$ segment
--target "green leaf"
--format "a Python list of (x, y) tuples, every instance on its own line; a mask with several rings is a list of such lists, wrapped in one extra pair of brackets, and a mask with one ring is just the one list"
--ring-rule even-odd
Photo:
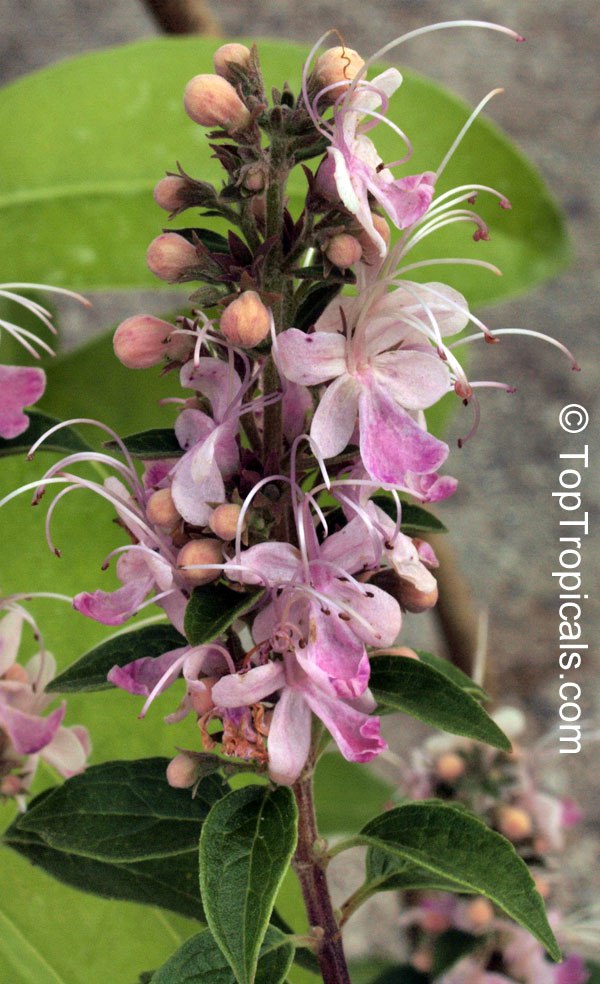
[(151, 906), (159, 906), (192, 919), (205, 921), (198, 886), (198, 867), (197, 850), (186, 851), (163, 858), (126, 862), (102, 861), (49, 846), (39, 834), (22, 828), (17, 819), (6, 832), (3, 839), (5, 844), (62, 883), (106, 899), (119, 899)]
[[(421, 506), (403, 500), (401, 504), (402, 510), (401, 514), (402, 518), (401, 527), (402, 531), (410, 536), (417, 536), (427, 533), (444, 533), (448, 530), (439, 519)], [(373, 496), (373, 502), (381, 508), (395, 523), (397, 516), (397, 509), (395, 501), (391, 493), (379, 492)]]
[(366, 878), (364, 894), (368, 897), (376, 892), (385, 891), (433, 890), (451, 892), (460, 892), (464, 890), (460, 883), (451, 878), (432, 872), (413, 863), (388, 854), (380, 850), (370, 848), (367, 853), (366, 864)]
[[(172, 428), (154, 428), (124, 437), (122, 441), (129, 452), (134, 457), (153, 459), (178, 457), (184, 454)], [(119, 447), (115, 441), (106, 442), (106, 447), (113, 451), (118, 451)]]
[(168, 785), (165, 774), (168, 761), (159, 757), (142, 760), (110, 762), (88, 768), (84, 773), (73, 777), (47, 795), (43, 795), (32, 802), (28, 810), (18, 821), (21, 830), (34, 832), (51, 847), (102, 861), (135, 861), (166, 857), (192, 850), (198, 838), (200, 826), (213, 806), (224, 794), (227, 788), (223, 780), (212, 774), (200, 783), (194, 798), (188, 790), (175, 790)]
[(460, 960), (482, 944), (482, 938), (456, 929), (450, 929), (436, 937), (434, 948), (431, 972), (434, 979), (444, 973)]
[[(151, 984), (236, 984), (236, 978), (209, 930), (204, 930), (186, 941), (183, 945), (151, 979)], [(260, 952), (255, 979), (256, 984), (282, 984), (293, 960), (294, 948), (283, 933), (273, 927), (268, 927)]]
[(82, 656), (51, 682), (46, 689), (50, 692), (66, 693), (110, 690), (114, 686), (105, 679), (109, 671), (115, 666), (123, 666), (130, 662), (145, 657), (157, 657), (173, 649), (187, 645), (186, 640), (169, 624), (154, 624), (122, 631), (103, 642)]
[(232, 623), (250, 610), (264, 594), (264, 589), (243, 593), (238, 592), (219, 584), (209, 584), (195, 589), (186, 609), (184, 623), (185, 633), (190, 644), (195, 646), (211, 642), (223, 634)]
[(600, 984), (600, 964), (595, 962), (589, 961), (586, 963), (586, 967), (591, 976), (587, 984)]
[(489, 700), (489, 697), (483, 689), (477, 684), (466, 674), (446, 659), (443, 659), (432, 654), (421, 650), (417, 650), (420, 661), (431, 667), (441, 673), (456, 685), (481, 701)]
[[(28, 429), (22, 434), (15, 438), (9, 440), (0, 438), (0, 457), (8, 455), (27, 454), (35, 442), (52, 427), (61, 422), (55, 418), (31, 409), (28, 414), (30, 421)], [(71, 427), (63, 427), (48, 439), (44, 444), (45, 451), (74, 452), (90, 450), (90, 446)]]
[(394, 656), (379, 656), (372, 660), (370, 687), (376, 699), (385, 706), (408, 714), (430, 725), (452, 733), (487, 743), (497, 748), (508, 751), (512, 748), (508, 739), (474, 697), (458, 686), (446, 675), (419, 660)]
[(239, 984), (250, 984), (254, 981), (259, 953), (267, 928), (276, 896), (296, 845), (297, 829), (297, 808), (291, 790), (287, 787), (248, 786), (230, 793), (214, 806), (203, 826), (200, 842), (200, 881), (208, 925), (234, 972)]
[(537, 892), (528, 868), (508, 841), (465, 810), (438, 800), (404, 804), (371, 821), (355, 839), (357, 843), (385, 852), (395, 859), (413, 864), (438, 877), (451, 879), (465, 892), (485, 895), (502, 909), (506, 914), (532, 933), (546, 948), (553, 959), (560, 960), (560, 951), (547, 920), (542, 899)]
[[(145, 249), (166, 221), (163, 213), (152, 203), (152, 189), (159, 178), (179, 160), (186, 171), (207, 181), (220, 182), (222, 171), (212, 158), (205, 131), (188, 120), (180, 103), (185, 83), (199, 71), (211, 71), (215, 39), (194, 37), (149, 40), (65, 61), (11, 84), (0, 95), (0, 124), (3, 136), (0, 160), (4, 246), (0, 260), (0, 281), (17, 279), (54, 283), (77, 289), (160, 286), (145, 267)], [(491, 243), (472, 243), (470, 228), (442, 230), (411, 252), (410, 262), (425, 257), (461, 255), (489, 260), (504, 269), (501, 278), (475, 268), (452, 268), (451, 282), (475, 304), (505, 298), (555, 274), (567, 261), (568, 250), (562, 217), (536, 171), (491, 123), (478, 118), (441, 178), (439, 192), (468, 181), (495, 186), (510, 197), (514, 209), (507, 213), (482, 195), (477, 207), (490, 224)], [(434, 83), (405, 70), (402, 88), (391, 102), (389, 117), (409, 134), (416, 151), (406, 171), (435, 170), (472, 109)], [(259, 43), (268, 91), (286, 77), (297, 93), (307, 49), (277, 41)], [(382, 125), (374, 137), (383, 160), (398, 159), (398, 136)], [(306, 179), (298, 167), (288, 187), (291, 209), (297, 215), (306, 190)], [(435, 280), (435, 268), (411, 273)]]
[(334, 834), (354, 832), (383, 810), (392, 795), (393, 787), (377, 775), (367, 765), (348, 762), (338, 752), (326, 752), (318, 761), (314, 781), (314, 794), (319, 832), (326, 837)]

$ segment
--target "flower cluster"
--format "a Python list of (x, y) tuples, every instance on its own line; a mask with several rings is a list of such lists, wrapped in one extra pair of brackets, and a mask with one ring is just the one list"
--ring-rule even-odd
[[(453, 352), (459, 335), (472, 323), (480, 337), (492, 340), (491, 332), (470, 312), (465, 298), (446, 283), (410, 281), (407, 272), (436, 261), (405, 262), (411, 249), (442, 226), (471, 223), (475, 240), (489, 238), (486, 224), (471, 206), (482, 190), (509, 207), (503, 194), (473, 183), (433, 197), (439, 176), (479, 107), (436, 170), (394, 177), (392, 169), (410, 160), (410, 141), (386, 115), (390, 98), (403, 81), (396, 68), (367, 80), (367, 70), (392, 44), (365, 62), (347, 47), (330, 47), (313, 63), (321, 38), (304, 68), (302, 90), (295, 96), (286, 85), (268, 104), (256, 49), (226, 44), (215, 53), (215, 74), (199, 74), (185, 87), (184, 108), (194, 122), (210, 129), (211, 146), (226, 175), (221, 190), (178, 169), (157, 183), (155, 202), (173, 218), (194, 207), (234, 225), (226, 238), (202, 226), (165, 230), (148, 246), (147, 263), (156, 276), (171, 283), (201, 282), (190, 298), (195, 307), (172, 323), (147, 315), (133, 316), (118, 327), (113, 340), (116, 357), (133, 371), (159, 366), (178, 377), (183, 393), (168, 400), (179, 409), (174, 425), (154, 448), (152, 434), (141, 435), (143, 452), (135, 451), (101, 424), (118, 456), (103, 451), (69, 454), (32, 485), (38, 499), (50, 484), (64, 485), (48, 513), (48, 543), (54, 506), (70, 488), (88, 488), (112, 503), (130, 542), (113, 550), (121, 588), (80, 592), (73, 600), (78, 612), (114, 627), (156, 602), (182, 635), (190, 605), (247, 601), (245, 613), (217, 635), (112, 669), (110, 682), (146, 699), (142, 712), (180, 676), (186, 684), (183, 702), (166, 720), (195, 714), (205, 750), (220, 742), (225, 753), (266, 766), (273, 780), (290, 785), (299, 777), (310, 754), (313, 714), (326, 727), (347, 759), (366, 763), (386, 747), (369, 687), (370, 658), (393, 645), (401, 628), (403, 610), (423, 611), (436, 603), (435, 554), (430, 545), (403, 531), (403, 497), (426, 503), (444, 499), (455, 490), (454, 478), (438, 474), (449, 453), (448, 445), (428, 432), (424, 411), (449, 392), (475, 407), (474, 388)], [(386, 167), (369, 135), (378, 124), (391, 125), (406, 149), (402, 159)], [(300, 215), (292, 215), (286, 204), (286, 182), (294, 165), (314, 159), (313, 169), (302, 163), (309, 189)], [(194, 753), (175, 760), (168, 776), (174, 785), (194, 785)], [(78, 475), (74, 465), (91, 461), (114, 472), (102, 482)], [(390, 222), (401, 234), (392, 247)]]
[[(55, 675), (56, 665), (54, 658), (45, 648), (35, 621), (14, 597), (0, 598), (0, 798), (14, 798), (22, 810), (40, 759), (52, 766), (65, 778), (83, 771), (91, 749), (87, 730), (79, 725), (64, 727), (62, 723), (66, 712), (65, 702), (46, 716), (42, 715), (53, 699), (53, 695), (45, 693), (46, 688)], [(24, 623), (31, 625), (41, 650), (23, 666), (17, 662)]]
[(582, 914), (565, 915), (554, 896), (557, 879), (564, 876), (567, 832), (582, 820), (582, 813), (574, 799), (552, 792), (544, 775), (543, 765), (546, 757), (543, 740), (526, 751), (520, 743), (525, 723), (520, 711), (507, 707), (496, 712), (495, 720), (513, 740), (513, 752), (505, 753), (459, 738), (431, 738), (412, 753), (412, 759), (404, 777), (404, 792), (416, 800), (434, 796), (466, 806), (510, 840), (529, 867), (541, 896), (550, 904), (550, 921), (566, 954), (563, 964), (552, 964), (545, 959), (543, 948), (527, 931), (507, 921), (484, 897), (458, 896), (439, 892), (413, 893), (412, 904), (401, 918), (401, 924), (409, 933), (412, 966), (427, 976), (431, 973), (435, 952), (446, 934), (453, 931), (462, 942), (464, 956), (435, 978), (436, 984), (568, 984), (586, 984), (590, 977), (584, 958), (597, 956), (597, 945), (590, 946), (589, 934), (578, 933)]

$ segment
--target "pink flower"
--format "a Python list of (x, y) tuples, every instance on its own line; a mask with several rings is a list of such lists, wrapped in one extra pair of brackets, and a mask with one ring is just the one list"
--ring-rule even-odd
[(579, 955), (569, 955), (555, 970), (555, 974), (553, 984), (586, 984), (590, 979), (590, 974), (586, 967), (584, 960)]
[(24, 408), (36, 403), (44, 393), (46, 382), (46, 376), (42, 369), (17, 366), (8, 366), (0, 365), (0, 438), (11, 439), (17, 437), (29, 427), (29, 418), (23, 413)]

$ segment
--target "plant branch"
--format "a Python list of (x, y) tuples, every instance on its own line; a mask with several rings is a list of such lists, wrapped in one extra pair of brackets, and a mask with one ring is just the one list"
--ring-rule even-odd
[(293, 862), (301, 887), (311, 930), (318, 932), (316, 954), (324, 984), (351, 984), (342, 945), (341, 932), (333, 908), (327, 883), (326, 872), (327, 860), (323, 852), (319, 851), (319, 839), (314, 808), (312, 782), (312, 763), (310, 769), (295, 784), (293, 788), (299, 811), (299, 830), (297, 847)]

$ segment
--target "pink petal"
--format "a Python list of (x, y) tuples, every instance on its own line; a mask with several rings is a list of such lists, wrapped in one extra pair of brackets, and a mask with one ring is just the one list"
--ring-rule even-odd
[(578, 955), (571, 955), (565, 958), (563, 963), (556, 968), (555, 973), (554, 984), (585, 984), (590, 980), (590, 975), (586, 968), (585, 961)]
[(225, 501), (225, 491), (223, 479), (215, 461), (213, 461), (208, 474), (203, 481), (197, 483), (194, 479), (192, 469), (194, 459), (198, 448), (192, 448), (179, 461), (174, 471), (171, 491), (174, 503), (181, 516), (189, 523), (195, 526), (206, 526), (213, 507), (211, 504)]
[(191, 408), (185, 408), (178, 416), (175, 422), (175, 433), (178, 441), (182, 449), (186, 451), (193, 447), (200, 442), (206, 440), (214, 430), (216, 426), (215, 422), (206, 414), (199, 410)]
[(66, 707), (64, 703), (46, 718), (26, 713), (8, 705), (0, 700), (0, 726), (7, 734), (18, 756), (33, 754), (39, 751), (51, 742), (59, 728), (65, 715)]
[(273, 781), (283, 785), (292, 785), (299, 776), (307, 760), (310, 748), (311, 734), (311, 712), (301, 693), (286, 687), (282, 692), (274, 710), (268, 737), (269, 765), (269, 774)]
[(346, 369), (346, 340), (342, 335), (325, 332), (316, 332), (310, 335), (291, 327), (278, 337), (276, 362), (285, 379), (303, 385), (312, 385), (319, 384), (345, 373)]
[(242, 571), (236, 570), (237, 561), (233, 561), (225, 566), (225, 573), (232, 580), (248, 584), (261, 584), (266, 582), (271, 585), (276, 585), (288, 583), (298, 579), (301, 572), (301, 559), (299, 550), (287, 543), (273, 542), (258, 544), (242, 552), (241, 557)]
[[(328, 536), (323, 542), (320, 552), (323, 560), (338, 565), (351, 574), (364, 569), (378, 563), (380, 556), (375, 556), (373, 541), (367, 532), (367, 528), (364, 521), (352, 512), (355, 517), (349, 521), (345, 527), (335, 533)], [(345, 493), (350, 490), (341, 487), (340, 492)]]
[(387, 646), (392, 644), (400, 632), (402, 616), (400, 608), (396, 600), (386, 592), (376, 586), (366, 583), (362, 589), (353, 584), (338, 580), (328, 589), (331, 597), (343, 602), (360, 616), (360, 620), (352, 616), (345, 624), (360, 639), (367, 645)]
[(6, 672), (16, 661), (20, 645), (23, 621), (22, 615), (18, 612), (12, 612), (8, 611), (4, 616), (0, 622), (0, 677), (4, 675)]
[(180, 375), (180, 380), (183, 387), (196, 389), (208, 398), (211, 404), (214, 418), (217, 423), (221, 422), (228, 407), (241, 388), (241, 381), (237, 373), (225, 362), (212, 358), (203, 357), (199, 359), (197, 367), (191, 360), (183, 366)]
[[(123, 666), (114, 666), (107, 675), (107, 680), (118, 688), (135, 695), (148, 696), (170, 667), (177, 663), (181, 663), (181, 658), (187, 651), (189, 647), (181, 647), (156, 657), (142, 657)], [(174, 680), (169, 680), (165, 687), (169, 685)]]
[(389, 746), (380, 736), (380, 718), (368, 716), (353, 708), (342, 700), (329, 697), (308, 682), (303, 689), (305, 699), (315, 714), (321, 719), (332, 735), (342, 754), (347, 760), (357, 762), (368, 762)]
[(427, 473), (435, 471), (444, 461), (449, 451), (448, 446), (425, 431), (377, 385), (363, 389), (359, 398), (360, 444), (362, 461), (370, 476), (383, 484), (402, 485), (406, 472)]
[(351, 699), (359, 697), (367, 688), (370, 672), (369, 661), (363, 644), (333, 609), (330, 615), (324, 614), (317, 604), (311, 606), (309, 641), (305, 650), (298, 654), (299, 661), (306, 671), (311, 672), (308, 663), (312, 662), (327, 675), (335, 691), (339, 696)]
[(350, 442), (356, 420), (360, 387), (351, 375), (344, 374), (329, 385), (321, 399), (313, 418), (310, 434), (324, 457), (329, 458), (341, 453)]
[(145, 578), (131, 582), (113, 592), (107, 592), (100, 590), (93, 592), (82, 592), (73, 598), (73, 607), (82, 614), (103, 624), (114, 626), (122, 624), (135, 613), (154, 586), (153, 578), (149, 576)]
[(313, 405), (311, 393), (306, 387), (287, 381), (283, 393), (282, 402), (284, 435), (290, 444), (304, 431), (307, 416)]
[(401, 179), (394, 180), (389, 171), (383, 171), (372, 176), (368, 183), (368, 189), (383, 207), (397, 228), (404, 229), (416, 222), (423, 216), (429, 207), (434, 193), (433, 181), (435, 176), (430, 172), (405, 177)]
[(68, 778), (83, 771), (85, 767), (88, 754), (88, 742), (82, 740), (80, 729), (76, 727), (70, 728), (60, 727), (51, 742), (42, 749), (41, 757), (58, 771), (63, 777)]
[(23, 409), (34, 404), (40, 399), (44, 392), (46, 384), (46, 376), (42, 369), (28, 367), (0, 365), (0, 437), (6, 439), (13, 439), (26, 431), (29, 425), (29, 418), (23, 413)]
[(215, 705), (228, 708), (248, 707), (266, 698), (282, 687), (285, 683), (285, 671), (282, 662), (271, 662), (262, 666), (254, 667), (245, 673), (231, 674), (221, 678), (212, 688), (212, 697)]
[(390, 397), (402, 407), (409, 410), (419, 410), (431, 406), (450, 390), (450, 378), (446, 364), (435, 354), (415, 351), (399, 350), (381, 354), (373, 358), (371, 365), (378, 386), (382, 387)]

